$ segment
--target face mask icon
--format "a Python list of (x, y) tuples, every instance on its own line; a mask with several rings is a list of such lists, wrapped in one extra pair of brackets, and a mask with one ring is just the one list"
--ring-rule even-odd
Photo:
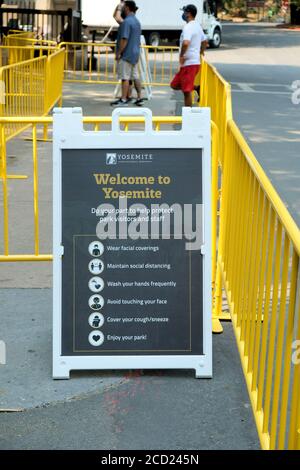
[(95, 257), (99, 257), (103, 255), (104, 251), (104, 245), (99, 241), (100, 242), (97, 241), (93, 242), (89, 245), (89, 252), (91, 256)]
[(89, 300), (89, 307), (93, 310), (97, 311), (102, 309), (104, 305), (104, 300), (102, 296), (94, 295), (95, 296), (91, 296)]
[(101, 260), (95, 259), (93, 259), (89, 264), (89, 270), (91, 273), (92, 274), (96, 275), (101, 274), (104, 270), (104, 264)]

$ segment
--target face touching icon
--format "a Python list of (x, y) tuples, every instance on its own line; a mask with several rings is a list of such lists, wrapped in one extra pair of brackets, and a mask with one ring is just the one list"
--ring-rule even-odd
[(94, 241), (96, 242), (92, 242), (89, 246), (89, 252), (91, 256), (95, 257), (99, 257), (103, 255), (104, 251), (104, 245), (99, 241)]
[(102, 296), (98, 295), (94, 295), (90, 297), (89, 302), (89, 307), (93, 310), (97, 311), (102, 309), (104, 305), (104, 300)]
[(98, 277), (94, 277), (89, 280), (89, 288), (91, 292), (97, 293), (101, 292), (104, 288), (104, 282), (102, 278)]
[(89, 271), (94, 275), (98, 275), (102, 273), (104, 269), (104, 265), (103, 261), (96, 259), (94, 259), (90, 261), (89, 266)]

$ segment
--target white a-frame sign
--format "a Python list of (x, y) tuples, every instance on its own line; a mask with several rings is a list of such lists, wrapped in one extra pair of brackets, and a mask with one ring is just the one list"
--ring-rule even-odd
[[(53, 377), (57, 379), (69, 378), (71, 370), (112, 369), (194, 369), (198, 378), (212, 376), (211, 299), (211, 164), (210, 111), (205, 108), (183, 108), (182, 129), (154, 131), (151, 111), (147, 109), (118, 109), (113, 112), (111, 130), (95, 132), (83, 130), (82, 109), (69, 109), (56, 109), (54, 113), (54, 181), (53, 244), (54, 261), (53, 342)], [(135, 125), (125, 133), (119, 119), (127, 116), (144, 117), (145, 125), (142, 129)]]

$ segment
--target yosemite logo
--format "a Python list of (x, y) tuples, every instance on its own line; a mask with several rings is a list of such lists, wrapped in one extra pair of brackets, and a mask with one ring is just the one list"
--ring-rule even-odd
[(109, 165), (115, 165), (118, 163), (148, 163), (153, 161), (153, 155), (151, 154), (133, 153), (118, 153), (120, 154), (114, 153), (107, 153), (106, 156), (106, 164)]
[(117, 163), (117, 154), (113, 153), (108, 153), (110, 154), (106, 154), (106, 164), (109, 165), (116, 165)]

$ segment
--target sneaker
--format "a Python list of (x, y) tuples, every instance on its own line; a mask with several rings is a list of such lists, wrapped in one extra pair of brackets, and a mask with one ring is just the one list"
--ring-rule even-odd
[(198, 87), (195, 87), (194, 91), (196, 92), (198, 96), (197, 101), (199, 104), (201, 96), (200, 91), (200, 86), (196, 86)]
[(111, 102), (111, 106), (119, 106), (117, 107), (127, 106), (128, 104), (128, 100), (123, 101), (121, 98), (115, 101)]
[(137, 106), (143, 106), (144, 99), (138, 99), (133, 103)]

